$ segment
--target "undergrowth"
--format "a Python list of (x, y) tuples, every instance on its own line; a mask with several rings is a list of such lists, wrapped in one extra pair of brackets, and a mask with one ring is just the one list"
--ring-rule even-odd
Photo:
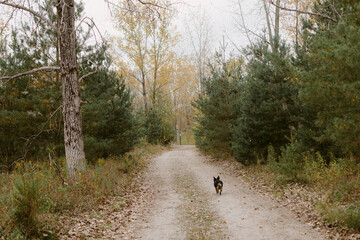
[(57, 234), (60, 230), (64, 232), (64, 226), (59, 225), (59, 216), (69, 214), (74, 214), (92, 209), (96, 209), (99, 205), (105, 203), (107, 198), (111, 196), (122, 196), (130, 185), (135, 172), (145, 165), (146, 159), (160, 151), (162, 147), (157, 145), (142, 144), (123, 156), (114, 156), (107, 159), (98, 159), (97, 163), (93, 165), (88, 165), (86, 173), (80, 176), (80, 181), (71, 184), (66, 181), (66, 172), (64, 159), (58, 159), (54, 161), (38, 162), (18, 162), (15, 169), (12, 173), (4, 173), (0, 175), (0, 238), (11, 239), (57, 239)]
[(301, 158), (295, 152), (289, 151), (279, 158), (275, 158), (275, 154), (270, 146), (268, 152), (268, 157), (265, 164), (257, 164), (246, 168), (247, 175), (257, 179), (261, 179), (262, 184), (271, 185), (273, 193), (280, 195), (284, 188), (293, 186), (291, 184), (301, 184), (317, 194), (321, 198), (312, 203), (325, 221), (329, 223), (354, 229), (360, 232), (360, 166), (357, 160), (353, 158), (344, 159), (332, 157), (326, 160), (322, 157), (320, 153), (307, 153), (302, 155)]

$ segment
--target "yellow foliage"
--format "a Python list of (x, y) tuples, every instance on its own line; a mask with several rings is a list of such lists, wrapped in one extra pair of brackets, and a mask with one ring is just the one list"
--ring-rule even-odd
[(103, 165), (104, 163), (104, 159), (103, 158), (99, 158), (97, 162), (99, 163), (97, 164)]
[[(301, 14), (301, 15), (295, 12), (283, 11), (281, 11), (281, 19), (282, 25), (285, 31), (286, 31), (289, 38), (295, 40), (296, 36), (298, 37), (298, 42), (301, 43), (302, 39), (301, 40), (301, 35), (296, 33), (301, 29), (300, 23), (301, 24), (300, 18), (307, 18), (311, 21), (313, 17), (309, 15)], [(287, 1), (282, 1), (282, 5), (283, 5), (290, 9), (297, 9), (301, 11), (310, 11), (314, 4), (317, 0), (285, 0)], [(296, 23), (298, 19), (298, 29), (296, 29)]]

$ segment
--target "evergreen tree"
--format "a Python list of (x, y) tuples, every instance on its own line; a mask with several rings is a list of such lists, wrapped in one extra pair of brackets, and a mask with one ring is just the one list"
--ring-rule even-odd
[[(346, 156), (353, 154), (360, 157), (360, 104), (360, 71), (359, 67), (360, 61), (360, 22), (358, 17), (360, 13), (360, 4), (355, 1), (327, 1), (315, 6), (315, 10), (339, 20), (334, 22), (318, 17), (304, 23), (303, 37), (304, 41), (300, 54), (300, 83), (299, 104), (302, 110), (298, 118), (299, 124), (294, 136), (296, 140), (301, 143), (299, 151), (312, 149), (320, 152), (326, 156), (333, 154), (337, 156)], [(343, 12), (341, 18), (335, 10)]]
[(248, 64), (246, 80), (243, 86), (243, 92), (239, 100), (236, 105), (237, 109), (237, 117), (236, 125), (232, 128), (233, 132), (233, 149), (235, 158), (244, 164), (248, 164), (255, 163), (258, 159), (262, 159), (266, 157), (268, 145), (272, 145), (277, 154), (280, 154), (280, 148), (288, 143), (288, 138), (290, 135), (290, 127), (294, 124), (291, 119), (291, 115), (294, 110), (294, 97), (296, 94), (296, 85), (290, 81), (293, 69), (291, 65), (289, 50), (283, 43), (275, 53), (270, 50), (268, 45), (263, 43), (258, 43), (249, 51), (251, 59)]
[(133, 109), (131, 92), (126, 86), (122, 77), (118, 77), (115, 73), (109, 70), (104, 70), (86, 79), (82, 95), (83, 100), (86, 102), (83, 106), (83, 122), (85, 149), (86, 154), (91, 162), (99, 158), (105, 158), (111, 155), (121, 155), (132, 149), (138, 138), (137, 125), (132, 113)]
[(150, 109), (145, 117), (145, 121), (144, 125), (145, 131), (145, 135), (147, 139), (148, 142), (154, 144), (160, 143), (164, 144), (168, 144), (173, 140), (175, 135), (174, 133), (174, 129), (173, 125), (169, 122), (165, 115), (166, 115), (164, 110), (159, 110), (162, 108), (150, 108)]
[(211, 72), (208, 78), (201, 80), (202, 91), (198, 98), (194, 101), (193, 105), (198, 111), (195, 118), (197, 120), (197, 124), (194, 130), (196, 144), (202, 151), (211, 153), (215, 155), (230, 154), (232, 153), (232, 135), (230, 127), (235, 124), (236, 114), (234, 107), (234, 103), (240, 94), (240, 84), (242, 81), (242, 74), (241, 67), (243, 63), (241, 60), (232, 59), (223, 63), (219, 60), (216, 65), (211, 66)]
[(145, 120), (145, 129), (147, 140), (149, 143), (156, 144), (160, 142), (161, 142), (162, 138), (162, 133), (161, 135), (162, 130), (161, 121), (160, 115), (159, 115), (157, 110), (155, 109), (150, 109), (147, 114)]
[[(62, 133), (61, 113), (59, 110), (50, 120), (50, 116), (60, 105), (61, 99), (60, 82), (56, 80), (56, 73), (43, 73), (19, 78), (4, 82), (0, 86), (0, 99), (1, 103), (0, 116), (0, 158), (3, 159), (2, 165), (8, 169), (12, 167), (14, 162), (25, 157), (30, 157), (34, 156), (41, 157), (47, 155), (48, 149), (61, 149), (62, 143), (61, 139)], [(38, 51), (31, 51), (27, 44), (35, 44), (39, 43), (39, 38), (35, 34), (27, 36), (19, 31), (12, 31), (12, 38), (8, 47), (8, 55), (0, 59), (0, 71), (8, 75), (26, 71), (30, 68), (35, 68), (40, 67), (44, 63), (42, 54)], [(25, 24), (23, 31), (28, 34), (29, 29)], [(45, 52), (50, 49), (43, 48)]]

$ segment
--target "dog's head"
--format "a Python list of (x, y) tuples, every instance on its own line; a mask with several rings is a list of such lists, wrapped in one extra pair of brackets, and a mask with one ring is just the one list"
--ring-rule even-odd
[(218, 176), (217, 178), (213, 177), (214, 181), (214, 183), (218, 183), (220, 181), (220, 177)]

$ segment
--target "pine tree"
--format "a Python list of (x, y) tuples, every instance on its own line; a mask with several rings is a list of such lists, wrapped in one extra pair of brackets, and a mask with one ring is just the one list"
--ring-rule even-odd
[(288, 138), (290, 135), (290, 127), (294, 124), (291, 119), (291, 115), (294, 110), (294, 96), (296, 96), (296, 85), (291, 82), (292, 71), (289, 50), (283, 43), (275, 53), (270, 50), (268, 45), (263, 43), (259, 43), (250, 50), (250, 61), (247, 66), (248, 72), (241, 97), (236, 105), (238, 111), (236, 125), (232, 128), (233, 132), (233, 149), (235, 158), (244, 164), (248, 164), (255, 163), (257, 160), (266, 158), (268, 145), (272, 145), (276, 153), (280, 155), (280, 148), (288, 143)]
[[(299, 125), (295, 136), (297, 141), (301, 142), (303, 149), (312, 149), (320, 152), (325, 156), (348, 156), (352, 154), (360, 156), (360, 131), (359, 127), (360, 123), (360, 72), (359, 68), (360, 60), (360, 22), (358, 17), (360, 13), (360, 4), (354, 1), (344, 1), (338, 2), (327, 1), (315, 6), (315, 10), (322, 12), (339, 20), (334, 22), (319, 17), (304, 23), (303, 39), (304, 43), (301, 50), (300, 79), (301, 86), (299, 97), (299, 104), (302, 108), (302, 113), (299, 117)], [(343, 13), (340, 19), (335, 9)]]
[(138, 133), (137, 129), (139, 124), (137, 124), (133, 116), (132, 98), (130, 90), (126, 86), (122, 77), (118, 77), (115, 73), (109, 70), (104, 70), (86, 79), (84, 86), (82, 97), (85, 102), (83, 106), (83, 125), (84, 133), (85, 151), (89, 161), (93, 162), (99, 158), (105, 158), (111, 155), (121, 155), (132, 149), (138, 138)]
[(174, 133), (174, 129), (173, 125), (169, 122), (169, 120), (166, 115), (167, 115), (164, 109), (157, 107), (159, 108), (150, 108), (148, 112), (145, 117), (144, 127), (145, 131), (145, 135), (148, 142), (153, 144), (157, 144), (159, 143), (164, 144), (168, 144), (173, 140), (175, 135)]
[(240, 94), (240, 84), (242, 80), (242, 73), (241, 69), (242, 65), (242, 60), (231, 59), (231, 60), (225, 62), (221, 61), (211, 67), (211, 72), (208, 78), (202, 80), (202, 91), (198, 98), (194, 101), (193, 105), (198, 111), (195, 118), (197, 120), (197, 124), (194, 130), (196, 144), (202, 151), (211, 153), (217, 156), (232, 153), (232, 135), (230, 127), (235, 124), (236, 114), (234, 107), (233, 107), (236, 100)]
[[(0, 99), (2, 107), (0, 111), (0, 155), (6, 168), (12, 168), (14, 162), (25, 157), (41, 157), (47, 155), (47, 149), (51, 148), (60, 149), (63, 144), (58, 137), (62, 137), (61, 118), (61, 112), (54, 112), (60, 105), (61, 97), (60, 86), (60, 82), (56, 80), (56, 73), (43, 73), (11, 80), (0, 85)], [(40, 51), (31, 51), (28, 45), (41, 43), (39, 36), (32, 34), (30, 39), (19, 31), (12, 31), (12, 38), (7, 50), (9, 54), (5, 57), (0, 59), (0, 70), (6, 74), (14, 74), (25, 71), (30, 68), (35, 68), (40, 67), (44, 63), (43, 56)], [(23, 29), (24, 33), (28, 33), (29, 29), (26, 24)], [(45, 52), (50, 49), (44, 47), (42, 50)], [(54, 113), (54, 116), (50, 119), (50, 113)], [(49, 118), (50, 121), (45, 125)]]

